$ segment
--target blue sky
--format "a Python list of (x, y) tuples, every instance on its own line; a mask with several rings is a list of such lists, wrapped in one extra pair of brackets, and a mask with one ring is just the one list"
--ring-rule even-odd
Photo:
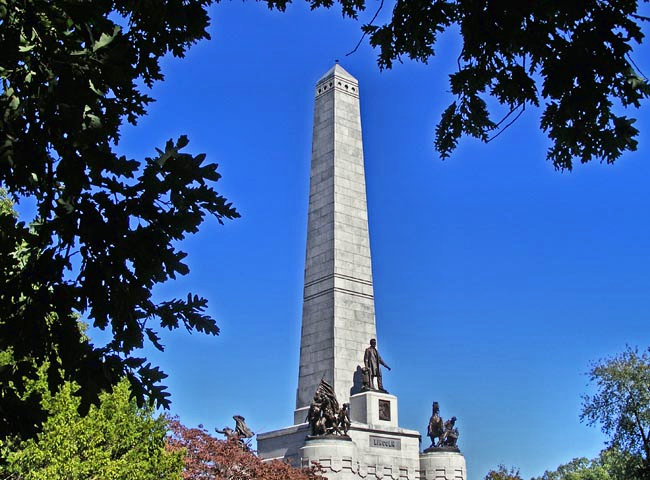
[[(304, 4), (291, 5), (286, 13), (270, 12), (260, 3), (225, 2), (212, 8), (211, 41), (197, 44), (184, 60), (170, 58), (163, 63), (166, 80), (152, 90), (157, 101), (136, 128), (126, 128), (119, 148), (132, 158), (152, 157), (168, 138), (189, 134), (189, 152), (206, 152), (224, 176), (216, 188), (236, 205), (243, 217), (222, 226), (211, 220), (181, 246), (189, 253), (190, 276), (156, 290), (159, 299), (193, 292), (206, 296), (223, 333), (215, 338), (180, 331), (164, 335), (166, 351), (149, 355), (168, 373), (174, 413), (187, 425), (232, 426), (232, 414), (242, 414), (256, 433), (291, 425), (297, 381), (314, 84), (336, 59), (359, 80), (379, 349), (393, 369), (384, 375), (385, 387), (399, 397), (401, 427), (419, 430), (427, 447), (426, 429), (432, 400), (439, 401), (443, 418), (456, 415), (470, 480), (478, 480), (500, 463), (519, 467), (525, 479), (579, 456), (595, 457), (606, 440), (598, 429), (579, 423), (581, 395), (589, 392), (586, 373), (591, 362), (624, 350), (626, 344), (649, 346), (650, 276), (649, 107), (636, 113), (641, 134), (638, 152), (627, 154), (614, 165), (577, 165), (573, 173), (555, 171), (544, 158), (549, 142), (538, 129), (539, 111), (530, 108), (510, 129), (489, 145), (464, 139), (451, 159), (441, 162), (433, 149), (433, 127), (450, 100), (446, 76), (453, 71), (459, 47), (454, 33), (443, 36), (434, 59), (427, 65), (406, 61), (385, 72), (378, 72), (375, 54), (365, 41), (354, 55), (346, 56), (360, 38), (359, 23), (342, 19), (339, 10), (310, 12)], [(650, 72), (648, 48), (634, 55), (639, 67)]]

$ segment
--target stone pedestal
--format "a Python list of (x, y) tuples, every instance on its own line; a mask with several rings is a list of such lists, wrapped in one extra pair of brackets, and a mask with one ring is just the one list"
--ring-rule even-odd
[(350, 402), (351, 420), (377, 428), (390, 427), (398, 427), (398, 405), (396, 396), (377, 391), (367, 391), (350, 396)]
[(348, 433), (356, 445), (359, 462), (358, 476), (362, 478), (391, 480), (415, 480), (419, 467), (419, 448), (420, 434), (416, 431), (390, 426), (379, 428), (369, 425), (359, 424), (354, 421)]
[(420, 468), (418, 480), (466, 480), (466, 464), (464, 456), (460, 452), (442, 451), (434, 451), (420, 454)]
[(357, 450), (355, 444), (348, 438), (334, 437), (324, 438), (309, 438), (305, 441), (304, 446), (300, 448), (301, 466), (306, 467), (311, 466), (317, 463), (328, 473), (328, 478), (335, 478), (339, 480), (351, 480), (357, 478), (358, 467)]

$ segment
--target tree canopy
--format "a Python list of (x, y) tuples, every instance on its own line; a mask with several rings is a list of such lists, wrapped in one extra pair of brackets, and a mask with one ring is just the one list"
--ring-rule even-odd
[(613, 448), (609, 448), (602, 451), (599, 456), (594, 459), (590, 460), (586, 458), (576, 458), (565, 464), (561, 465), (554, 471), (546, 471), (542, 476), (533, 478), (532, 480), (640, 480), (644, 478), (641, 474), (639, 461), (639, 457)]
[(484, 480), (523, 480), (521, 477), (518, 469), (514, 467), (508, 468), (504, 465), (501, 464), (495, 469), (489, 471), (484, 478)]
[[(10, 351), (15, 361), (1, 371), (3, 388), (10, 383), (16, 394), (0, 397), (2, 418), (10, 418), (18, 410), (24, 413), (34, 406), (21, 400), (36, 366), (47, 365), (50, 391), (54, 393), (65, 379), (78, 382), (82, 411), (125, 375), (130, 381), (133, 395), (142, 403), (147, 397), (166, 407), (168, 395), (159, 381), (166, 375), (134, 353), (148, 341), (162, 351), (157, 328), (196, 330), (215, 335), (219, 331), (215, 321), (205, 314), (206, 300), (190, 293), (183, 297), (154, 301), (151, 293), (155, 286), (189, 272), (176, 242), (196, 231), (208, 213), (220, 222), (240, 216), (230, 203), (212, 187), (220, 177), (215, 163), (205, 163), (205, 156), (184, 153), (188, 137), (171, 140), (149, 158), (137, 160), (115, 153), (123, 122), (136, 123), (152, 99), (142, 91), (163, 79), (158, 61), (168, 53), (181, 58), (191, 44), (208, 37), (207, 0), (85, 2), (33, 0), (22, 1), (0, 0), (0, 39), (4, 49), (0, 61), (0, 187), (5, 187), (14, 201), (33, 199), (38, 215), (29, 225), (4, 209), (0, 213), (0, 351)], [(113, 336), (106, 346), (96, 347), (83, 339), (76, 320), (81, 316), (98, 329), (109, 330)], [(38, 414), (0, 425), (0, 434), (23, 433), (38, 427)]]
[(170, 424), (172, 434), (167, 439), (169, 448), (173, 451), (180, 450), (184, 452), (184, 461), (183, 476), (184, 480), (196, 480), (208, 478), (216, 480), (229, 480), (235, 478), (239, 480), (324, 480), (319, 470), (313, 467), (303, 469), (295, 468), (284, 462), (277, 460), (267, 462), (263, 461), (236, 439), (221, 440), (214, 437), (201, 425), (197, 428), (189, 428), (185, 426), (176, 419), (171, 419)]
[(173, 452), (166, 449), (167, 420), (163, 417), (155, 415), (152, 407), (138, 408), (134, 400), (130, 399), (129, 382), (123, 381), (116, 386), (111, 394), (102, 393), (99, 406), (91, 408), (87, 415), (82, 417), (78, 412), (80, 398), (74, 395), (76, 388), (71, 382), (64, 383), (58, 393), (51, 397), (45, 388), (43, 404), (49, 415), (37, 437), (26, 441), (12, 448), (6, 459), (5, 473), (11, 476), (3, 478), (18, 478), (22, 480), (81, 480), (90, 478), (148, 480), (177, 480), (181, 478), (182, 452)]
[(625, 351), (618, 355), (604, 359), (594, 364), (589, 372), (590, 378), (596, 389), (596, 394), (584, 396), (581, 418), (590, 425), (599, 424), (605, 434), (610, 437), (609, 444), (611, 448), (640, 458), (647, 476), (650, 472), (650, 349), (639, 353), (638, 349), (627, 347)]
[(531, 480), (613, 480), (606, 468), (598, 459), (589, 461), (587, 458), (576, 458), (566, 464), (560, 466), (554, 471), (547, 471), (540, 477)]

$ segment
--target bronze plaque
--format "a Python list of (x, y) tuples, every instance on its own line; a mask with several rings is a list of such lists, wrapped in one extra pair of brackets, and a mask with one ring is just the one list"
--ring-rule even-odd
[(379, 405), (379, 419), (382, 420), (389, 421), (391, 420), (391, 416), (390, 401), (378, 399)]

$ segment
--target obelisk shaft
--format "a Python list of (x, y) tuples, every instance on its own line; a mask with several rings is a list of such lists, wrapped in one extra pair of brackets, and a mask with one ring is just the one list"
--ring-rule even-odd
[(305, 408), (309, 406), (318, 383), (324, 378), (333, 385), (340, 403), (347, 402), (356, 379), (357, 385), (360, 380), (358, 368), (363, 366), (363, 353), (371, 338), (375, 338), (376, 330), (366, 200), (358, 82), (337, 64), (316, 83), (315, 100), (305, 276), (299, 378), (297, 394), (295, 423), (303, 423)]

